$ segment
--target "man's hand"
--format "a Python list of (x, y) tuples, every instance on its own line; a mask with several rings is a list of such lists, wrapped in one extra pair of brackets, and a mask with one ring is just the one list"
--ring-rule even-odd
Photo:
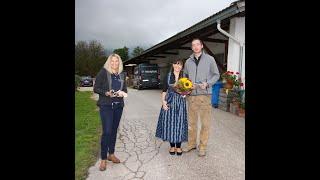
[(207, 88), (208, 87), (208, 83), (204, 82), (203, 83), (199, 85), (202, 90), (203, 88), (203, 90)]

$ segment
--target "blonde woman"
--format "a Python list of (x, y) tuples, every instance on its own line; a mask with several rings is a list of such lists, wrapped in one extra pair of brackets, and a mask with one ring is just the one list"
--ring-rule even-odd
[(112, 161), (114, 163), (120, 163), (120, 160), (114, 155), (116, 139), (117, 131), (122, 114), (124, 105), (123, 97), (126, 96), (127, 88), (125, 78), (123, 71), (123, 64), (120, 56), (116, 54), (111, 54), (108, 58), (104, 66), (99, 72), (96, 77), (96, 81), (94, 87), (94, 92), (99, 94), (99, 99), (97, 103), (100, 109), (100, 116), (102, 124), (101, 149), (101, 161), (99, 169), (102, 171), (106, 170), (107, 162), (106, 160)]

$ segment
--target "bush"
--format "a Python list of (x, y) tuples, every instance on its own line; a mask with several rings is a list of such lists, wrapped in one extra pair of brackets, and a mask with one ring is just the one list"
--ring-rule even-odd
[(79, 75), (75, 75), (75, 89), (77, 89), (78, 88), (80, 84), (81, 78)]

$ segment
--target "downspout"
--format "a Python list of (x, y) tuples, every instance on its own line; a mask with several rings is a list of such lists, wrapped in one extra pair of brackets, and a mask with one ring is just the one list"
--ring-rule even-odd
[(226, 36), (230, 38), (236, 42), (240, 45), (239, 63), (239, 76), (241, 79), (242, 75), (242, 66), (243, 52), (244, 42), (241, 41), (237, 39), (222, 29), (221, 28), (221, 21), (219, 18), (217, 21), (217, 28), (219, 31), (220, 32)]

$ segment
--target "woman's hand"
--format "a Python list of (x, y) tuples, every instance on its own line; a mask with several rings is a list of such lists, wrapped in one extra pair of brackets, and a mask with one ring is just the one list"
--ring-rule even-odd
[(111, 91), (112, 90), (108, 91), (104, 94), (107, 96), (114, 97)]
[[(119, 96), (119, 94), (120, 90), (116, 92), (115, 92), (111, 90), (109, 92), (108, 90), (105, 94), (106, 96), (110, 96), (111, 98), (114, 97), (122, 97), (124, 96)], [(117, 94), (117, 96), (113, 95), (116, 94)], [(124, 92), (123, 91), (123, 93), (124, 93)]]
[(124, 92), (124, 91), (118, 90), (120, 91), (117, 91), (118, 96), (116, 97), (127, 97), (127, 93)]
[(166, 112), (169, 108), (169, 104), (168, 106), (167, 101), (163, 101), (162, 103), (162, 107)]

